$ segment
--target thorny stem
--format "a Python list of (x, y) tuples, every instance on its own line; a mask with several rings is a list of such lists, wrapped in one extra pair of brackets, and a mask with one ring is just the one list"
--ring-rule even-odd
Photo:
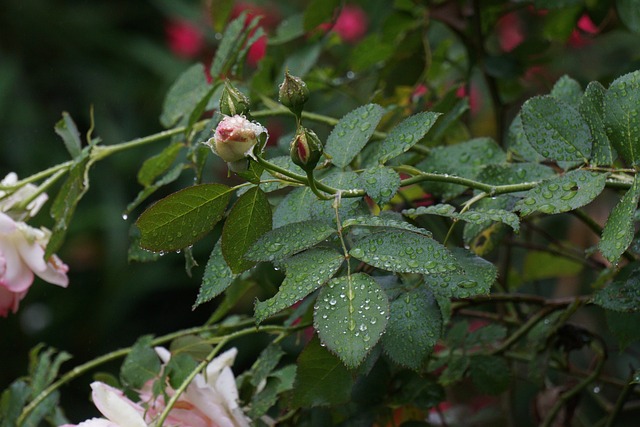
[(332, 198), (332, 197), (321, 194), (317, 187), (317, 182), (314, 177), (313, 170), (309, 170), (308, 172), (307, 170), (307, 178), (309, 186), (309, 187), (314, 194), (320, 199), (324, 200), (328, 200)]

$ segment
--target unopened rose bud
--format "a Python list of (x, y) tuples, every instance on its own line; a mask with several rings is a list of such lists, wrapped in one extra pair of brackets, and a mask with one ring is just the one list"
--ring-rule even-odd
[(304, 81), (298, 77), (293, 76), (286, 70), (284, 80), (279, 89), (279, 101), (293, 112), (297, 117), (301, 114), (304, 104), (309, 100), (309, 91)]
[(314, 169), (323, 153), (323, 145), (315, 133), (311, 130), (304, 128), (300, 128), (296, 134), (291, 144), (290, 153), (292, 161), (306, 171), (310, 171)]
[(226, 116), (242, 115), (248, 112), (250, 105), (250, 101), (247, 96), (242, 93), (227, 80), (223, 89), (219, 104), (220, 112)]
[(247, 157), (254, 157), (253, 150), (254, 146), (258, 143), (261, 133), (266, 135), (267, 130), (259, 124), (248, 120), (243, 115), (236, 115), (232, 116), (227, 116), (217, 125), (214, 137), (205, 142), (213, 151), (226, 162), (231, 163), (239, 161)]

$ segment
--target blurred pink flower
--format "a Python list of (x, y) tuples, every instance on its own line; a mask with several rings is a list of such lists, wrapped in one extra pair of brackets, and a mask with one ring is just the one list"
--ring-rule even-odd
[(195, 57), (200, 53), (204, 46), (204, 36), (201, 30), (191, 22), (186, 20), (176, 19), (169, 21), (166, 25), (165, 30), (167, 43), (170, 49), (176, 56), (187, 59), (191, 59)]
[(572, 32), (569, 38), (568, 43), (571, 47), (579, 48), (589, 44), (591, 42), (590, 37), (595, 35), (599, 33), (599, 28), (595, 25), (591, 19), (587, 14), (583, 14), (576, 23), (576, 27)]
[[(38, 194), (38, 188), (30, 183), (11, 193), (7, 191), (0, 191), (0, 316), (5, 317), (11, 312), (15, 313), (18, 309), (20, 301), (25, 297), (34, 280), (34, 274), (48, 282), (64, 287), (68, 286), (67, 266), (55, 255), (44, 261), (44, 252), (50, 236), (50, 232), (44, 228), (38, 229), (31, 227), (22, 221), (26, 218), (34, 216), (47, 199), (47, 195), (43, 193)], [(18, 182), (16, 173), (9, 173), (0, 183), (1, 187), (11, 187)], [(32, 200), (24, 207), (19, 206), (25, 200)]]
[(359, 6), (351, 5), (345, 5), (341, 10), (341, 11), (332, 27), (330, 23), (320, 24), (319, 29), (323, 31), (333, 31), (344, 41), (348, 43), (355, 43), (362, 39), (366, 33), (368, 26), (368, 19), (366, 14)]
[(502, 50), (506, 52), (510, 52), (518, 46), (524, 41), (524, 34), (521, 21), (516, 13), (508, 13), (501, 17), (497, 24), (498, 41)]
[(458, 88), (456, 92), (456, 97), (463, 99), (462, 98), (468, 97), (469, 105), (470, 110), (473, 115), (479, 112), (481, 108), (481, 95), (479, 91), (476, 87), (472, 85), (470, 89), (470, 93), (467, 93), (467, 88), (463, 85)]

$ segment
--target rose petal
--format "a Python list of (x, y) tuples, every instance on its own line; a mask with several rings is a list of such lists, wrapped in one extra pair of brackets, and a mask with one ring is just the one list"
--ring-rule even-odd
[(100, 412), (108, 419), (113, 422), (118, 426), (125, 427), (148, 427), (142, 416), (144, 409), (132, 402), (119, 390), (97, 381), (91, 384), (93, 401)]
[(0, 278), (0, 286), (4, 286), (8, 290), (12, 292), (25, 292), (31, 285), (34, 278), (33, 272), (26, 265), (21, 258), (13, 243), (13, 239), (0, 239), (0, 251), (4, 259), (4, 274)]

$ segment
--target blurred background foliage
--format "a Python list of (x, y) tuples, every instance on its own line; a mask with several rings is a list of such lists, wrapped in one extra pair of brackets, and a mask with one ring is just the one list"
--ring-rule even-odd
[[(274, 99), (285, 68), (304, 77), (314, 94), (307, 110), (338, 117), (364, 103), (399, 104), (410, 110), (449, 108), (463, 97), (469, 99), (470, 109), (462, 117), (461, 134), (500, 137), (524, 100), (536, 93), (547, 93), (558, 78), (567, 73), (584, 85), (594, 79), (606, 84), (617, 76), (640, 68), (639, 29), (621, 21), (613, 2), (592, 0), (555, 2), (545, 1), (525, 2), (490, 0), (462, 1), (375, 0), (346, 2), (364, 26), (352, 25), (328, 38), (313, 32), (290, 38), (304, 10), (316, 1), (262, 1), (235, 3), (231, 16), (242, 9), (261, 15), (270, 42), (256, 47), (240, 75), (251, 78), (251, 95), (256, 100), (262, 95)], [(91, 126), (90, 112), (93, 107), (95, 132), (107, 145), (161, 131), (159, 119), (166, 91), (177, 77), (197, 60), (209, 64), (219, 40), (219, 32), (229, 13), (216, 14), (216, 7), (198, 0), (60, 0), (45, 2), (34, 0), (3, 0), (0, 4), (0, 176), (14, 170), (22, 177), (68, 159), (67, 154), (53, 128), (64, 110), (70, 113), (83, 133)], [(140, 189), (135, 176), (144, 159), (158, 152), (163, 144), (133, 150), (99, 163), (91, 172), (91, 189), (79, 205), (60, 256), (70, 267), (70, 288), (64, 289), (40, 283), (32, 288), (17, 314), (0, 320), (0, 390), (26, 371), (28, 350), (39, 342), (70, 352), (74, 365), (119, 347), (131, 345), (142, 333), (160, 334), (205, 322), (216, 302), (191, 310), (213, 238), (206, 238), (193, 249), (199, 264), (188, 277), (183, 256), (169, 253), (160, 263), (127, 263), (128, 235), (133, 219), (123, 219), (123, 211)], [(63, 389), (62, 405), (73, 420), (92, 413), (85, 382), (77, 381)], [(274, 141), (292, 130), (277, 120), (267, 124)], [(154, 199), (181, 187), (193, 177), (183, 173), (182, 180), (157, 192)], [(223, 165), (212, 158), (207, 174), (226, 175)], [(251, 362), (251, 353), (240, 351), (239, 370)], [(50, 226), (46, 207), (38, 218), (44, 226)], [(251, 295), (240, 310), (252, 308)]]

